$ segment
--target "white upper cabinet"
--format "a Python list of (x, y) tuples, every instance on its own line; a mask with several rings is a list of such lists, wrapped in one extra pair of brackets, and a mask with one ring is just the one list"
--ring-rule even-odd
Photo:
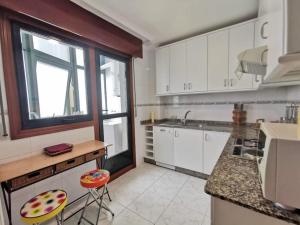
[(225, 30), (218, 31), (208, 36), (208, 91), (218, 91), (228, 89), (228, 62), (229, 40), (229, 32), (227, 29)]
[(200, 92), (207, 91), (207, 36), (198, 36), (191, 39), (187, 40), (186, 47), (186, 62), (187, 76), (186, 80), (188, 92)]
[[(236, 76), (235, 72), (238, 66), (238, 62), (237, 58), (240, 53), (245, 50), (265, 45), (271, 46), (275, 46), (278, 40), (270, 42), (270, 36), (276, 36), (276, 31), (273, 19), (273, 14), (269, 15), (242, 23), (202, 35), (201, 35), (158, 48), (156, 60), (157, 80), (156, 78), (157, 88), (157, 95), (185, 94), (200, 93), (254, 90), (258, 88), (262, 81), (261, 76), (251, 75), (243, 75), (241, 79)], [(282, 44), (277, 48), (272, 48), (273, 53), (278, 56), (280, 49), (282, 49)], [(274, 67), (271, 62), (268, 70)], [(272, 21), (273, 26), (270, 26), (270, 21)]]
[(181, 42), (179, 42), (174, 44), (170, 46), (170, 92), (173, 93), (179, 93), (184, 92), (187, 90), (186, 77), (186, 48), (185, 41)]
[(168, 94), (170, 90), (170, 51), (169, 47), (165, 47), (161, 48), (158, 48), (156, 51), (156, 92), (159, 96), (160, 95)]
[(243, 51), (247, 49), (254, 48), (254, 22), (248, 22), (250, 23), (243, 24), (239, 26), (234, 27), (229, 30), (229, 85), (229, 89), (236, 90), (253, 89), (253, 83), (254, 75), (245, 74), (240, 77), (237, 77), (235, 72), (239, 64), (238, 58), (237, 58), (239, 54)]
[(268, 17), (266, 16), (262, 17), (260, 17), (255, 23), (255, 47), (260, 47), (266, 45), (267, 45), (267, 41), (269, 34), (269, 24)]
[[(255, 21), (255, 39), (254, 46), (255, 48), (267, 45), (268, 43), (267, 44), (269, 33), (269, 24), (268, 17), (266, 16), (258, 18), (259, 19)], [(256, 89), (257, 89), (262, 82), (262, 76), (260, 75), (256, 75), (253, 80), (253, 88)]]

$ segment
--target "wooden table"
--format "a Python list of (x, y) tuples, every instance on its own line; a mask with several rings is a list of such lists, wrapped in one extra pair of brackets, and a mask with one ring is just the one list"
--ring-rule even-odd
[[(101, 168), (107, 155), (107, 147), (111, 146), (96, 140), (90, 141), (75, 145), (74, 146), (72, 151), (67, 153), (52, 157), (42, 153), (0, 165), (0, 178), (1, 186), (3, 191), (5, 206), (8, 215), (9, 225), (12, 225), (11, 208), (11, 193), (45, 179), (93, 160), (97, 160), (97, 167)], [(84, 197), (85, 195), (68, 204), (69, 205)]]

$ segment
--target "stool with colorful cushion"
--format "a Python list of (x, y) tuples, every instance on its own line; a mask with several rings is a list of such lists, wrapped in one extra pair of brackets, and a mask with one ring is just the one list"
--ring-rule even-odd
[[(58, 225), (63, 225), (63, 210), (67, 203), (67, 195), (65, 191), (59, 190), (51, 190), (38, 195), (33, 198), (27, 202), (23, 205), (20, 211), (21, 219), (24, 222), (28, 224), (39, 224), (49, 220), (55, 217)], [(57, 215), (61, 214), (60, 217)]]
[[(107, 185), (110, 178), (110, 172), (106, 170), (96, 169), (91, 171), (90, 171), (82, 175), (80, 179), (81, 186), (88, 189), (89, 193), (84, 209), (82, 211), (78, 224), (81, 224), (81, 221), (84, 220), (90, 224), (93, 224), (90, 220), (85, 217), (84, 216), (85, 211), (88, 206), (88, 204), (90, 197), (93, 197), (96, 203), (98, 204), (99, 208), (97, 216), (97, 220), (95, 224), (97, 225), (98, 223), (99, 218), (100, 214), (102, 208), (106, 210), (111, 213), (112, 217), (114, 214), (108, 207), (103, 200), (105, 192), (106, 189), (107, 191)], [(102, 189), (102, 191), (99, 190)], [(101, 193), (98, 192), (100, 191)]]

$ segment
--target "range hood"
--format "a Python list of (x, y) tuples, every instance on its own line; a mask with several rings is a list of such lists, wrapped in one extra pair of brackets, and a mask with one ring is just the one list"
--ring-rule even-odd
[(266, 46), (261, 46), (257, 48), (247, 50), (241, 53), (238, 57), (240, 64), (237, 70), (237, 76), (240, 72), (244, 73), (262, 75), (263, 79), (262, 86), (267, 86), (270, 84), (280, 83), (282, 85), (289, 85), (300, 84), (300, 12), (300, 0), (265, 0), (269, 2), (270, 8), (267, 14), (267, 20), (268, 32), (266, 42)]

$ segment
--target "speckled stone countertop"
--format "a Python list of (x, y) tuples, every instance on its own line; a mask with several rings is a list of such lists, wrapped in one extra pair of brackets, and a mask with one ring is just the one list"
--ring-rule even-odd
[(287, 221), (287, 222), (300, 225), (300, 212), (292, 212), (275, 207), (273, 203), (263, 198), (261, 186), (259, 179), (258, 167), (255, 161), (238, 158), (231, 155), (234, 143), (236, 137), (249, 138), (257, 138), (258, 130), (255, 126), (255, 124), (249, 124), (239, 127), (235, 127), (232, 123), (228, 122), (207, 121), (193, 120), (187, 121), (187, 126), (182, 126), (178, 120), (163, 119), (151, 124), (151, 121), (142, 121), (141, 124), (147, 125), (173, 127), (176, 128), (197, 129), (227, 132), (231, 132), (231, 136), (228, 141), (212, 173), (208, 178), (205, 188), (205, 192), (213, 196), (239, 205), (263, 214)]
[(242, 128), (233, 128), (232, 134), (225, 147), (223, 152), (218, 161), (212, 173), (208, 179), (205, 188), (205, 192), (213, 196), (239, 205), (266, 215), (278, 218), (294, 224), (300, 224), (300, 212), (292, 212), (275, 207), (273, 203), (263, 198), (261, 186), (259, 180), (258, 168), (256, 162), (249, 160), (234, 157), (230, 154), (234, 144), (234, 141), (237, 136), (247, 138), (256, 138), (258, 130), (248, 127), (244, 127)]

